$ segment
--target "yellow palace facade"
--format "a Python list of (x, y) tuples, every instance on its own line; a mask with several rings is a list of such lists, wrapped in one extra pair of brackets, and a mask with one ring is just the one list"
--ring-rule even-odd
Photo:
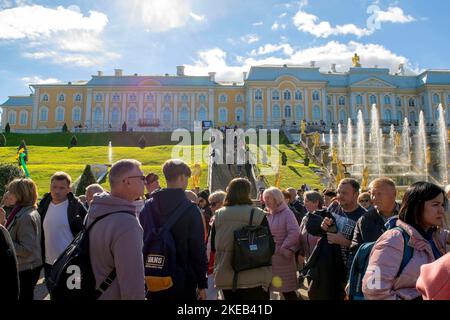
[(425, 121), (430, 125), (437, 122), (439, 104), (443, 106), (446, 114), (446, 122), (450, 125), (450, 70), (428, 70), (418, 75), (405, 76), (401, 65), (397, 73), (392, 74), (389, 69), (354, 66), (346, 72), (337, 72), (334, 65), (326, 72), (320, 71), (312, 61), (309, 67), (287, 65), (265, 66), (255, 66), (243, 74), (243, 81), (239, 83), (228, 83), (216, 81), (214, 72), (204, 76), (185, 76), (183, 66), (178, 66), (176, 75), (153, 76), (124, 75), (122, 70), (116, 69), (114, 75), (105, 75), (100, 71), (88, 81), (51, 84), (30, 84), (33, 94), (26, 96), (12, 96), (0, 106), (3, 110), (1, 124), (3, 130), (8, 122), (12, 132), (47, 132), (60, 131), (65, 123), (71, 131), (101, 132), (121, 130), (124, 123), (129, 131), (168, 131), (178, 128), (193, 129), (204, 121), (212, 121), (213, 126), (234, 125), (245, 127), (276, 128), (283, 124), (287, 125), (298, 124), (303, 120), (312, 123), (324, 123), (329, 126), (339, 123), (346, 124), (348, 118), (355, 120), (360, 109), (365, 120), (370, 121), (370, 107), (376, 104), (382, 125), (401, 125), (406, 117), (413, 126), (417, 125), (420, 111), (424, 111)]

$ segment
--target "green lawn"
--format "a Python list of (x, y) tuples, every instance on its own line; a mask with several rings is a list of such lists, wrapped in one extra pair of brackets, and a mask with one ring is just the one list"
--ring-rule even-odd
[[(309, 167), (296, 161), (302, 161), (305, 155), (304, 150), (294, 145), (281, 144), (277, 149), (281, 152), (285, 152), (287, 157), (287, 162), (286, 166), (281, 166), (280, 173), (281, 173), (281, 177), (280, 188), (286, 188), (291, 187), (298, 188), (305, 183), (313, 188), (319, 188), (321, 191), (325, 186), (321, 183), (320, 178), (312, 169), (319, 167), (311, 163), (310, 163)], [(275, 175), (270, 175), (265, 177), (270, 185), (274, 185), (275, 181)], [(261, 171), (262, 168), (269, 168), (268, 165), (259, 164), (258, 167)], [(268, 155), (270, 158), (272, 148), (268, 147)], [(291, 151), (290, 147), (296, 149)], [(279, 164), (281, 165), (281, 159)]]
[[(77, 179), (81, 174), (86, 164), (108, 164), (108, 147), (78, 147), (69, 149), (61, 147), (28, 146), (29, 158), (27, 165), (32, 179), (37, 183), (39, 194), (42, 195), (49, 190), (49, 181), (52, 174), (56, 171), (64, 171), (71, 175), (73, 180)], [(113, 147), (112, 162), (126, 158), (133, 158), (142, 162), (144, 173), (155, 172), (161, 177), (160, 182), (163, 187), (165, 183), (162, 172), (162, 164), (172, 157), (172, 150), (175, 146), (165, 146), (159, 146), (149, 147), (142, 149), (135, 147)], [(0, 149), (0, 162), (5, 163), (11, 163), (15, 164), (16, 147), (4, 147)], [(201, 188), (207, 188), (207, 164), (202, 162)], [(199, 151), (204, 150), (204, 146), (196, 146), (195, 149)], [(102, 184), (106, 189), (110, 189), (107, 182)], [(192, 158), (194, 155), (194, 146), (191, 149)], [(193, 160), (189, 165), (193, 166)]]

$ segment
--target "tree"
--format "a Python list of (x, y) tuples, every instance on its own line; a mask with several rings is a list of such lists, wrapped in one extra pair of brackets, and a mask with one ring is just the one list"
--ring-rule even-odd
[(65, 122), (62, 128), (62, 132), (64, 132), (64, 133), (68, 132), (68, 128), (66, 123)]
[(81, 176), (75, 192), (76, 196), (83, 195), (85, 194), (86, 189), (89, 185), (97, 183), (97, 182), (92, 172), (91, 167), (90, 165), (86, 165), (86, 166)]
[(4, 134), (0, 133), (0, 147), (6, 146), (6, 136), (5, 138)]
[(138, 146), (142, 149), (144, 149), (145, 148), (147, 143), (145, 137), (143, 136), (141, 136), (138, 142)]
[(21, 169), (15, 165), (9, 164), (0, 163), (0, 199), (2, 198), (5, 191), (5, 188), (7, 184), (16, 178), (20, 178), (24, 177), (24, 175)]
[(9, 121), (6, 125), (4, 131), (5, 129), (5, 133), (10, 133), (10, 126)]
[(77, 146), (77, 139), (75, 135), (73, 135), (71, 139), (70, 144), (68, 148), (70, 149), (71, 148)]

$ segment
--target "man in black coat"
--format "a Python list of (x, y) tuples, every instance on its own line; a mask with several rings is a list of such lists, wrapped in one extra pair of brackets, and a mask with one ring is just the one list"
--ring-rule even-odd
[[(176, 248), (176, 259), (177, 271), (172, 275), (173, 285), (171, 288), (157, 292), (148, 292), (147, 298), (154, 300), (187, 300), (191, 301), (197, 299), (206, 300), (207, 276), (207, 272), (208, 264), (206, 252), (204, 228), (199, 208), (195, 205), (190, 205), (188, 208), (175, 223), (170, 230), (174, 240)], [(148, 200), (139, 217), (140, 222), (144, 230), (144, 247), (146, 246), (145, 242), (152, 230), (148, 228), (148, 216), (152, 215), (157, 228), (161, 227), (176, 210), (179, 206), (183, 205), (189, 201), (185, 194), (191, 172), (190, 167), (180, 160), (168, 160), (163, 166), (163, 170), (167, 183), (167, 187), (157, 191), (152, 194), (152, 199)]]
[[(8, 231), (7, 231), (0, 222), (0, 274), (2, 277), (0, 288), (0, 301), (18, 301), (19, 297), (19, 287), (18, 264), (15, 249), (12, 241)], [(4, 210), (0, 208), (0, 215), (4, 214)]]

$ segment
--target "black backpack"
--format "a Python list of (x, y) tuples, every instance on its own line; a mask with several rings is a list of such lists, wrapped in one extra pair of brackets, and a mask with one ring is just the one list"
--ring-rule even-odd
[[(145, 271), (145, 279), (148, 292), (147, 297), (151, 299), (153, 294), (168, 290), (177, 285), (175, 276), (177, 267), (177, 250), (175, 241), (171, 232), (173, 226), (187, 210), (194, 206), (189, 200), (180, 204), (163, 225), (157, 227), (154, 217), (154, 213), (150, 210), (142, 210), (146, 217), (141, 219), (142, 226), (144, 229), (144, 242), (143, 251)], [(153, 201), (150, 199), (145, 208), (150, 208), (149, 204)]]
[(122, 213), (131, 214), (134, 216), (133, 212), (118, 211), (110, 213), (95, 219), (89, 227), (84, 226), (82, 230), (74, 239), (58, 258), (55, 262), (52, 267), (50, 276), (48, 280), (48, 284), (51, 300), (60, 301), (93, 300), (97, 300), (112, 283), (116, 276), (116, 269), (114, 268), (105, 280), (101, 284), (97, 289), (96, 282), (91, 263), (89, 245), (89, 232), (96, 223), (105, 218), (113, 214)]
[(259, 225), (252, 225), (255, 208), (252, 208), (250, 216), (249, 225), (245, 226), (234, 231), (234, 247), (232, 259), (232, 267), (234, 271), (233, 284), (233, 291), (235, 291), (237, 286), (238, 272), (243, 271), (272, 265), (272, 257), (275, 251), (275, 243), (272, 235), (268, 227)]

